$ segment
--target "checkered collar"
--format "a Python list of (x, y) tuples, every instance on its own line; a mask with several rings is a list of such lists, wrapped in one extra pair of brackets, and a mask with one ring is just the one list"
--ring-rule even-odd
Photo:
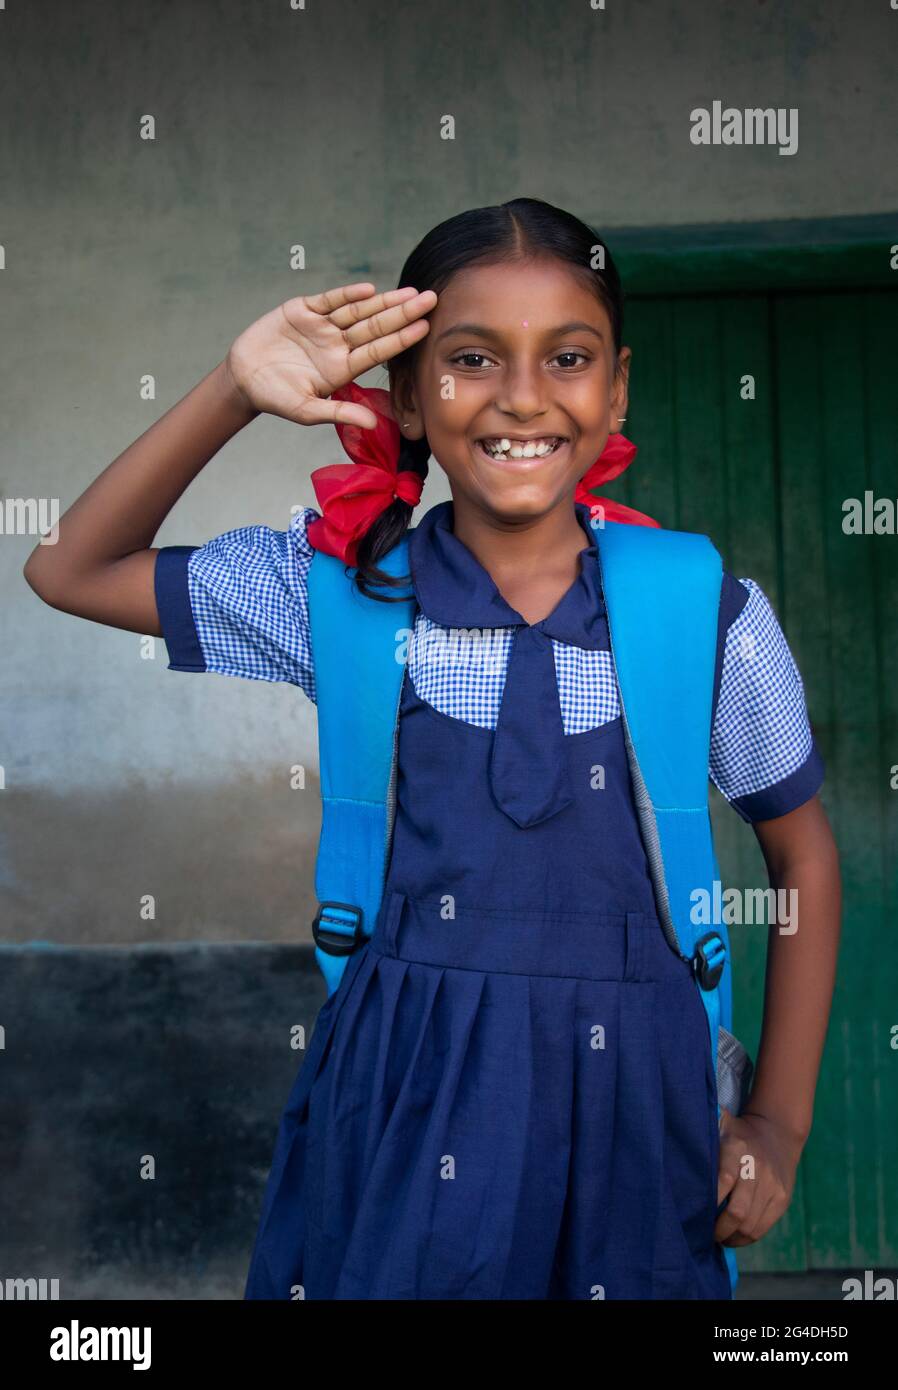
[[(418, 605), (427, 618), (445, 627), (484, 628), (529, 626), (524, 618), (505, 601), (493, 580), (466, 545), (453, 534), (453, 505), (451, 501), (432, 506), (409, 535), (409, 561), (413, 586)], [(590, 525), (590, 511), (584, 503), (573, 504), (585, 533), (587, 546), (580, 553), (580, 574), (549, 615), (532, 626), (561, 643), (592, 650), (606, 646), (605, 607), (602, 597), (596, 545)]]

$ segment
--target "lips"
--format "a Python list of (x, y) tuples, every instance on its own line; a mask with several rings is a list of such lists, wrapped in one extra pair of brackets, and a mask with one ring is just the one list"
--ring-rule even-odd
[(477, 441), (478, 446), (488, 457), (502, 461), (510, 459), (538, 459), (550, 457), (569, 441), (563, 436), (546, 435), (526, 438), (507, 436), (497, 436), (483, 437)]

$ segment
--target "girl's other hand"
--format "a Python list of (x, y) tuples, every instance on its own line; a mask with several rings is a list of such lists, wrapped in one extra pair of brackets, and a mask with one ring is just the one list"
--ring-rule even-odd
[[(729, 1203), (719, 1212), (714, 1231), (715, 1240), (730, 1246), (741, 1246), (758, 1241), (779, 1219), (790, 1205), (803, 1142), (779, 1124), (762, 1115), (744, 1111), (737, 1117), (721, 1106), (722, 1115), (718, 1177), (718, 1205), (729, 1195)], [(744, 1176), (747, 1158), (753, 1159), (753, 1177)]]
[(270, 413), (301, 424), (350, 423), (373, 429), (378, 422), (372, 410), (349, 402), (328, 400), (334, 391), (423, 338), (430, 329), (425, 316), (436, 306), (437, 294), (429, 290), (419, 294), (412, 286), (375, 295), (371, 282), (362, 282), (288, 300), (253, 323), (233, 342), (224, 363), (236, 395), (251, 410)]

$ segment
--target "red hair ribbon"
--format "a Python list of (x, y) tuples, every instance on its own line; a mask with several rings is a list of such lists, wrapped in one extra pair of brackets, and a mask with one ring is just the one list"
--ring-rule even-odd
[(605, 520), (660, 528), (660, 523), (646, 514), (617, 501), (596, 495), (592, 489), (618, 476), (627, 469), (635, 456), (638, 447), (620, 433), (609, 434), (604, 450), (578, 482), (574, 500), (596, 510)]
[(326, 466), (312, 471), (311, 478), (323, 515), (308, 525), (307, 536), (312, 546), (355, 566), (358, 543), (378, 516), (398, 497), (415, 507), (420, 500), (424, 479), (412, 470), (398, 469), (401, 436), (392, 414), (389, 392), (378, 388), (362, 388), (350, 382), (332, 392), (332, 397), (367, 406), (377, 417), (377, 428), (368, 429), (353, 423), (335, 423), (342, 446), (353, 462)]
[[(377, 517), (398, 497), (415, 507), (420, 500), (424, 481), (414, 470), (398, 469), (401, 435), (392, 414), (389, 392), (378, 388), (362, 388), (351, 382), (333, 392), (332, 397), (367, 406), (378, 417), (375, 430), (353, 424), (335, 423), (342, 446), (353, 462), (326, 466), (312, 471), (311, 478), (323, 515), (309, 524), (306, 532), (311, 546), (355, 565), (357, 545)], [(618, 476), (630, 465), (638, 447), (618, 433), (610, 435), (603, 451), (577, 484), (574, 500), (597, 510), (607, 520), (657, 527), (659, 523), (647, 515), (621, 503), (596, 495), (591, 489)]]

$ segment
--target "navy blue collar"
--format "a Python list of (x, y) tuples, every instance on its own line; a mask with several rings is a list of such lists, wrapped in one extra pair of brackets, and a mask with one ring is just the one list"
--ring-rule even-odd
[[(483, 628), (528, 626), (525, 619), (505, 601), (488, 572), (453, 531), (453, 503), (449, 501), (433, 506), (409, 533), (409, 562), (414, 591), (419, 607), (428, 618), (445, 627)], [(602, 598), (596, 544), (590, 524), (590, 510), (584, 503), (573, 504), (585, 533), (586, 543), (580, 554), (580, 574), (548, 616), (531, 626), (557, 641), (587, 649), (600, 649), (606, 645), (605, 606)]]

